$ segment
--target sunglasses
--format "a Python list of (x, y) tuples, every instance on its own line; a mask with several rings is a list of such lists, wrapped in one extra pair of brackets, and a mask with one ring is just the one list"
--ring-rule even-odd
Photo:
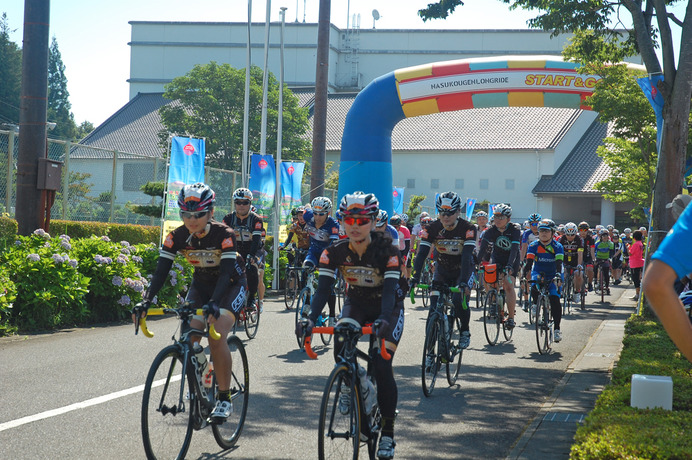
[(243, 206), (251, 204), (249, 200), (243, 200), (241, 201), (235, 201), (235, 204), (238, 205), (243, 205)]
[(370, 224), (372, 221), (372, 219), (368, 217), (355, 217), (349, 216), (343, 218), (344, 223), (348, 225), (355, 225), (362, 226)]
[(457, 212), (455, 211), (441, 211), (439, 214), (442, 216), (451, 216), (455, 214)]
[(327, 212), (314, 212), (313, 214), (317, 216), (324, 216), (328, 214)]
[(180, 216), (185, 219), (186, 218), (188, 219), (192, 218), (199, 219), (203, 217), (208, 214), (209, 211), (201, 211), (197, 212), (185, 211), (180, 211)]

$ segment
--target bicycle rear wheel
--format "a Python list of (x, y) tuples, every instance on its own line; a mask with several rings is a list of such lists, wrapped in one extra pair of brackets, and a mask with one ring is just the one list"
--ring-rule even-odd
[(565, 285), (563, 289), (563, 316), (571, 314), (571, 309), (573, 292), (572, 277), (568, 275), (565, 280)]
[(141, 425), (144, 447), (148, 459), (184, 459), (189, 448), (193, 430), (192, 417), (192, 410), (195, 403), (189, 380), (183, 373), (183, 356), (176, 346), (171, 345), (163, 349), (155, 358), (150, 369), (145, 383), (142, 402)]
[(461, 367), (461, 364), (464, 350), (459, 346), (461, 337), (461, 320), (458, 318), (454, 318), (450, 325), (451, 329), (451, 335), (448, 343), (449, 351), (449, 361), (446, 365), (446, 372), (448, 384), (451, 386), (455, 384), (457, 380)]
[(440, 342), (439, 336), (441, 332), (440, 328), (440, 324), (434, 313), (429, 318), (427, 322), (425, 339), (422, 360), (422, 366), (421, 373), (423, 394), (429, 397), (432, 393), (435, 385), (437, 374), (441, 364), (441, 351), (439, 346)]
[[(297, 303), (296, 305), (294, 330), (296, 330), (302, 319), (308, 317), (310, 310), (310, 306), (309, 302), (310, 294), (309, 288), (306, 287), (301, 290), (298, 296)], [(296, 336), (299, 348), (302, 349), (304, 348), (304, 340), (302, 337)]]
[[(333, 337), (333, 334), (320, 334), (320, 338), (322, 342), (325, 346), (330, 344)], [(325, 314), (323, 312), (320, 316), (321, 319), (318, 319), (318, 325), (320, 321), (323, 321), (323, 325), (327, 326), (328, 324), (328, 317), (323, 315)]]
[(536, 331), (536, 335), (538, 350), (540, 354), (546, 354), (550, 351), (551, 337), (550, 303), (547, 296), (541, 295), (538, 300), (537, 311)]
[[(506, 304), (506, 300), (504, 296), (500, 296), (500, 300), (501, 300), (500, 304), (497, 309), (504, 312), (503, 317), (506, 320), (501, 321), (503, 333), (506, 341), (511, 340), (513, 333), (513, 328), (507, 328), (507, 322), (509, 315)], [(516, 307), (515, 310), (516, 313)]]
[(604, 303), (605, 299), (604, 300), (605, 292), (604, 271), (602, 265), (599, 269), (599, 282), (601, 298), (601, 303)]
[(489, 345), (493, 346), (496, 344), (499, 337), (500, 325), (497, 302), (497, 290), (491, 289), (486, 295), (484, 306), (483, 316), (484, 328), (486, 339)]
[(294, 305), (299, 291), (299, 278), (297, 272), (294, 270), (289, 270), (286, 279), (285, 283), (284, 296), (285, 304), (287, 309), (291, 309)]
[[(249, 396), (249, 370), (246, 352), (242, 342), (236, 335), (231, 335), (227, 338), (227, 342), (232, 361), (232, 368), (230, 389), (231, 393), (231, 399), (233, 406), (233, 411), (226, 421), (221, 424), (212, 424), (212, 430), (215, 438), (219, 446), (225, 449), (228, 449), (235, 445), (242, 431), (247, 412)], [(214, 392), (218, 391), (216, 379), (214, 375)]]
[[(318, 435), (318, 456), (319, 460), (334, 459), (350, 459), (357, 460), (360, 446), (360, 428), (361, 418), (359, 397), (357, 387), (351, 384), (351, 373), (347, 365), (341, 364), (336, 366), (330, 374), (324, 391), (320, 408)], [(343, 401), (340, 406), (340, 400), (344, 387), (350, 388), (350, 395), (349, 402)]]
[(244, 323), (245, 331), (249, 339), (253, 339), (256, 336), (258, 327), (260, 322), (260, 310), (258, 305), (258, 301), (259, 300), (255, 299), (252, 305), (245, 308), (245, 315), (246, 319)]

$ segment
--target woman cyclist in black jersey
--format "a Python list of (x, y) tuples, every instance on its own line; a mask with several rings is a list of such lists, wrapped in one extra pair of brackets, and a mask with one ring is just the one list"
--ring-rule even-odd
[[(309, 335), (330, 294), (338, 269), (348, 284), (342, 314), (342, 318), (351, 318), (362, 324), (372, 322), (379, 338), (384, 338), (386, 348), (393, 356), (402, 334), (404, 325), (404, 293), (400, 286), (401, 260), (399, 249), (391, 244), (391, 240), (375, 230), (379, 202), (373, 194), (347, 194), (341, 199), (340, 210), (347, 239), (341, 240), (326, 248), (320, 256), (319, 279), (317, 291), (313, 299), (307, 330), (297, 330), (298, 334), (305, 333)], [(371, 352), (378, 391), (377, 397), (382, 416), (382, 428), (377, 457), (381, 459), (391, 459), (394, 455), (394, 420), (398, 396), (398, 392), (392, 369), (392, 360), (385, 360), (379, 353)], [(335, 357), (340, 353), (339, 342), (335, 341)]]
[[(180, 251), (194, 267), (194, 275), (186, 299), (200, 308), (207, 304), (210, 311), (209, 320), (221, 336), (219, 340), (208, 339), (219, 390), (216, 405), (211, 415), (212, 420), (223, 422), (233, 412), (229, 393), (231, 376), (231, 356), (227, 343), (227, 336), (234, 324), (238, 313), (244, 304), (247, 288), (247, 283), (242, 257), (237, 255), (234, 231), (224, 224), (213, 220), (215, 192), (205, 184), (199, 183), (183, 187), (178, 198), (178, 204), (184, 225), (173, 230), (164, 241), (153, 277), (141, 303), (137, 304), (133, 310), (133, 320), (137, 321), (138, 317), (146, 316), (146, 312), (167, 278), (176, 254)], [(204, 318), (196, 315), (189, 325), (193, 328), (202, 329)], [(193, 337), (193, 342), (199, 342), (200, 337)]]

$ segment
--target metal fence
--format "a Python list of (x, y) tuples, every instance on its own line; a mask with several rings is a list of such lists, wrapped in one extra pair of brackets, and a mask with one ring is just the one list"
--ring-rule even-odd
[[(62, 140), (49, 139), (47, 145), (47, 158), (63, 162), (61, 185), (51, 211), (51, 218), (76, 221), (90, 221), (155, 225), (161, 225), (161, 219), (132, 212), (131, 205), (146, 205), (159, 204), (161, 200), (147, 195), (139, 188), (148, 182), (165, 180), (167, 164), (164, 159), (133, 153), (81, 145)], [(0, 213), (6, 213), (14, 218), (16, 198), (16, 168), (19, 146), (19, 135), (12, 131), (0, 131)], [(206, 167), (205, 172), (205, 182), (215, 190), (217, 196), (215, 213), (218, 219), (232, 210), (232, 192), (241, 185), (241, 172)], [(307, 202), (309, 197), (309, 186), (303, 185), (303, 202)], [(336, 190), (326, 190), (325, 194), (335, 202), (337, 195)], [(273, 223), (270, 217), (267, 228), (269, 234), (273, 234)]]

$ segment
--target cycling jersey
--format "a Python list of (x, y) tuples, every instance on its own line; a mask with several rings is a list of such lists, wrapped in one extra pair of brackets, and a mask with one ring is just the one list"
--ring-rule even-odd
[(548, 278), (552, 278), (560, 271), (562, 263), (564, 259), (564, 247), (558, 242), (551, 240), (547, 245), (537, 240), (530, 244), (527, 253), (527, 261), (533, 261), (531, 268), (532, 279), (534, 275), (539, 275), (542, 273)]
[(565, 234), (560, 238), (559, 243), (564, 247), (564, 259), (565, 265), (574, 266), (578, 265), (578, 252), (584, 252), (584, 242), (580, 236), (576, 235), (571, 243)]
[(592, 236), (588, 231), (586, 236), (582, 238), (584, 245), (584, 264), (592, 264), (593, 260), (591, 252), (591, 248), (595, 247), (595, 241)]
[(392, 245), (396, 247), (397, 248), (399, 248), (399, 234), (394, 226), (387, 224), (386, 227), (386, 234), (387, 234), (391, 237), (392, 241)]
[(224, 217), (223, 222), (234, 230), (238, 247), (238, 253), (247, 259), (248, 255), (254, 258), (260, 247), (263, 228), (263, 220), (255, 213), (250, 211), (245, 218), (239, 217), (234, 211)]
[(498, 269), (506, 267), (511, 267), (516, 276), (519, 264), (519, 247), (521, 236), (521, 229), (518, 224), (509, 222), (504, 231), (500, 231), (495, 225), (485, 231), (478, 254), (485, 260), (489, 259), (486, 250), (492, 242), (493, 246), (490, 258), (498, 265)]
[(462, 252), (464, 248), (469, 248), (469, 257), (475, 247), (476, 233), (476, 226), (459, 217), (456, 224), (452, 230), (445, 229), (440, 219), (434, 221), (426, 228), (422, 229), (419, 235), (421, 239), (419, 246), (419, 253), (415, 260), (414, 271), (419, 273), (430, 248), (434, 248), (437, 252), (437, 263), (440, 268), (448, 272), (468, 271), (464, 279), (470, 278), (472, 261), (470, 257), (466, 268), (462, 266)]
[(596, 259), (599, 260), (608, 260), (613, 255), (614, 251), (614, 243), (611, 241), (604, 242), (600, 240), (594, 244)]
[(529, 244), (537, 240), (538, 238), (538, 232), (534, 233), (530, 228), (522, 233), (521, 242), (523, 244)]
[(398, 246), (401, 251), (404, 258), (406, 257), (410, 249), (411, 235), (409, 230), (406, 226), (402, 225), (397, 229), (398, 235)]
[(674, 270), (679, 278), (681, 278), (692, 272), (692, 234), (692, 206), (688, 205), (678, 219), (668, 234), (658, 247), (657, 251), (653, 254), (652, 259), (656, 259), (667, 264)]
[(296, 221), (289, 227), (288, 232), (288, 236), (285, 245), (288, 245), (291, 241), (292, 237), (295, 236), (297, 240), (296, 246), (300, 249), (308, 249), (310, 244), (310, 240), (309, 235), (306, 229), (305, 230), (306, 225), (305, 223), (301, 224)]
[(313, 211), (310, 208), (303, 213), (306, 224), (305, 228), (310, 237), (310, 245), (305, 259), (317, 267), (319, 258), (323, 250), (333, 242), (339, 240), (339, 224), (333, 217), (329, 216), (327, 218), (320, 228), (316, 228)]

